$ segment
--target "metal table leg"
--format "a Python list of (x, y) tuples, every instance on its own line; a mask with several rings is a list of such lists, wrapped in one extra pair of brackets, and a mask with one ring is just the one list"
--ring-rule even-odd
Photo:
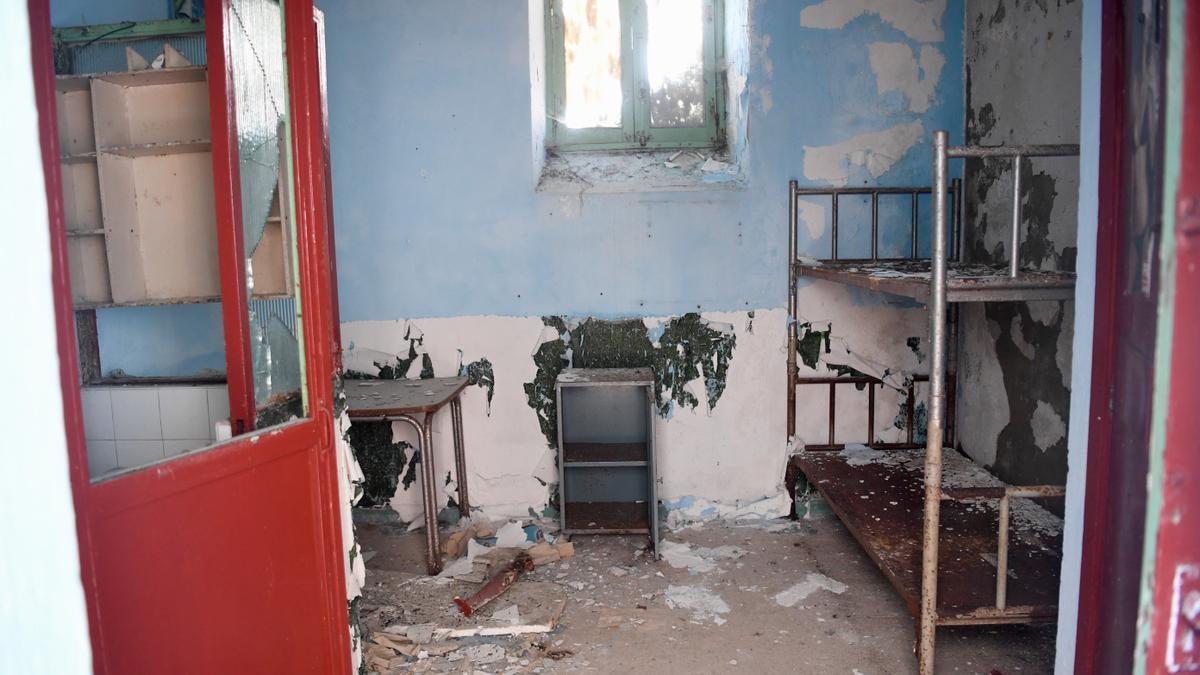
[(458, 501), (461, 515), (468, 518), (470, 514), (470, 505), (468, 491), (468, 479), (465, 452), (465, 442), (462, 421), (461, 397), (456, 397), (450, 403), (452, 421), (457, 484)]
[(422, 442), (421, 466), (422, 470), (422, 488), (427, 539), (427, 570), (430, 575), (438, 574), (442, 569), (437, 514), (436, 475), (432, 437), (432, 426), (435, 415), (431, 412), (425, 414), (421, 430)]

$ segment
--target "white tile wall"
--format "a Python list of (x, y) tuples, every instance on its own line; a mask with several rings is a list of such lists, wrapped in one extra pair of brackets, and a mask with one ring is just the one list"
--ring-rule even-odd
[(162, 440), (162, 431), (159, 413), (158, 391), (154, 388), (116, 388), (111, 390), (112, 413), (116, 440)]
[(93, 477), (112, 471), (133, 468), (215, 443), (215, 423), (229, 416), (228, 394), (225, 385), (86, 386), (82, 392), (86, 438), (88, 444), (89, 470)]
[(159, 410), (161, 418), (161, 437), (165, 439), (207, 439), (213, 434), (209, 421), (208, 392), (202, 387), (160, 387), (158, 391)]

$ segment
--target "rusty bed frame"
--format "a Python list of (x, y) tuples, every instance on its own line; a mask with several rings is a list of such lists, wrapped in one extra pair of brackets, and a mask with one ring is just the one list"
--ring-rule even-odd
[[(800, 188), (794, 179), (789, 186), (788, 336), (787, 431), (789, 440), (795, 437), (797, 385), (829, 386), (829, 430), (826, 444), (808, 444), (788, 465), (788, 481), (792, 491), (797, 472), (829, 473), (826, 481), (807, 476), (905, 600), (916, 621), (916, 650), (921, 674), (933, 674), (937, 625), (1025, 623), (1056, 620), (1057, 604), (1015, 606), (1009, 603), (1010, 500), (1059, 497), (1065, 494), (1064, 486), (943, 486), (943, 449), (946, 444), (954, 451), (958, 311), (951, 303), (1073, 299), (1074, 275), (1020, 270), (1018, 255), (1021, 237), (1021, 190), (1023, 162), (1028, 157), (1078, 156), (1078, 145), (949, 146), (947, 131), (933, 132), (933, 179), (931, 187)], [(930, 370), (928, 376), (911, 376), (907, 382), (907, 439), (897, 443), (878, 442), (875, 433), (875, 388), (888, 385), (874, 376), (800, 378), (797, 368), (798, 323), (797, 286), (800, 275), (911, 297), (929, 307)], [(887, 545), (854, 513), (875, 508), (843, 499), (830, 486), (841, 484), (844, 491), (856, 489), (872, 476), (847, 462), (827, 461), (846, 446), (836, 441), (836, 387), (847, 384), (868, 385), (867, 447), (873, 450), (925, 450), (921, 477), (908, 470), (909, 491), (912, 510), (920, 510), (920, 570), (897, 570)], [(948, 180), (948, 160), (968, 158), (983, 160), (1006, 159), (1012, 162), (1013, 214), (1007, 241), (1010, 258), (1006, 267), (980, 271), (978, 265), (962, 274), (961, 241), (963, 194), (960, 179)], [(955, 505), (947, 515), (961, 527), (962, 509), (956, 505), (983, 500), (997, 503), (994, 602), (945, 614), (939, 611), (939, 580), (951, 587), (958, 571), (980, 572), (979, 564), (959, 566), (960, 557), (938, 560), (943, 500)], [(838, 197), (866, 195), (871, 197), (871, 258), (849, 259), (838, 256)], [(798, 200), (815, 197), (831, 198), (831, 258), (818, 261), (800, 258), (797, 246)], [(879, 195), (911, 195), (911, 245), (908, 257), (879, 257)], [(919, 196), (932, 196), (931, 257), (918, 258)], [(914, 441), (913, 418), (916, 382), (928, 382), (926, 441)], [(876, 470), (880, 490), (901, 490), (900, 470), (884, 467)], [(1018, 543), (1018, 563), (1031, 564), (1038, 554)], [(896, 521), (911, 528), (904, 534), (915, 539), (915, 513)], [(1058, 564), (1042, 576), (1030, 575), (1057, 586)], [(953, 239), (947, 243), (948, 219), (953, 217)], [(964, 535), (956, 531), (950, 552)], [(1052, 564), (1038, 557), (1035, 563), (1043, 567)], [(978, 518), (970, 526), (984, 525)]]

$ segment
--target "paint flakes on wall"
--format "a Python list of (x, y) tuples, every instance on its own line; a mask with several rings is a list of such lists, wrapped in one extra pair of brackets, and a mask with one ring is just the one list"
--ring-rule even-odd
[(798, 326), (797, 352), (803, 364), (811, 369), (816, 367), (822, 352), (831, 353), (831, 340), (832, 324), (827, 324), (824, 331), (815, 330), (810, 322), (805, 322)]
[(830, 146), (804, 146), (804, 174), (807, 179), (839, 186), (847, 185), (851, 178), (851, 173), (860, 174), (864, 172), (871, 179), (878, 179), (926, 136), (921, 120), (914, 120), (881, 131), (864, 133)]
[(566, 367), (587, 368), (619, 368), (650, 367), (654, 373), (656, 404), (661, 415), (668, 418), (676, 405), (697, 409), (703, 397), (709, 411), (713, 410), (724, 391), (736, 341), (733, 324), (709, 321), (694, 312), (659, 323), (643, 319), (609, 320), (590, 318), (573, 324), (560, 317), (544, 317), (547, 327), (533, 356), (537, 370), (534, 380), (524, 384), (527, 401), (537, 414), (540, 427), (551, 448), (557, 444), (557, 415), (554, 383), (559, 373)]
[[(488, 417), (491, 413), (491, 406), (495, 390), (495, 377), (493, 365), (488, 358), (482, 358), (474, 362), (461, 366), (459, 370), (459, 376), (464, 376), (468, 378), (468, 386), (477, 386), (486, 391), (487, 409)], [(462, 353), (460, 349), (460, 360)]]
[(803, 199), (797, 200), (798, 218), (803, 222), (811, 240), (816, 241), (826, 232), (827, 210), (823, 204)]
[(1032, 417), (1031, 424), (1035, 444), (1043, 451), (1047, 450), (1066, 437), (1066, 425), (1064, 420), (1050, 404), (1044, 401), (1039, 401)]
[(925, 113), (929, 109), (933, 101), (935, 89), (946, 61), (941, 51), (932, 45), (920, 46), (919, 58), (908, 44), (891, 42), (875, 42), (868, 45), (869, 61), (875, 75), (878, 92), (882, 94), (892, 91), (897, 91), (905, 95), (909, 112)]
[(557, 448), (557, 409), (555, 391), (555, 382), (559, 373), (572, 363), (568, 345), (570, 337), (565, 321), (558, 317), (542, 317), (545, 325), (539, 344), (532, 357), (537, 370), (533, 381), (523, 385), (528, 405), (535, 411), (541, 431), (550, 447)]
[(804, 8), (800, 15), (800, 22), (803, 27), (823, 29), (841, 29), (859, 17), (874, 15), (899, 30), (912, 39), (919, 42), (935, 42), (943, 40), (942, 20), (947, 4), (946, 0), (825, 0)]

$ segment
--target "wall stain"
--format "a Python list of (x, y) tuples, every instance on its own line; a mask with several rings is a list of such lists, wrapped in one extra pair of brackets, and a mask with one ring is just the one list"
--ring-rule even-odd
[(540, 428), (550, 447), (557, 447), (557, 412), (554, 389), (555, 379), (564, 368), (618, 368), (649, 367), (655, 375), (655, 403), (660, 415), (668, 417), (676, 405), (697, 409), (702, 402), (684, 386), (700, 377), (704, 380), (707, 410), (713, 410), (724, 392), (729, 368), (736, 345), (736, 337), (732, 332), (714, 328), (697, 313), (689, 313), (669, 320), (663, 325), (657, 341), (651, 341), (650, 332), (641, 319), (618, 320), (586, 319), (570, 327), (563, 317), (543, 317), (543, 322), (558, 331), (559, 339), (543, 342), (533, 356), (537, 372), (532, 382), (524, 383), (527, 402), (537, 415)]

